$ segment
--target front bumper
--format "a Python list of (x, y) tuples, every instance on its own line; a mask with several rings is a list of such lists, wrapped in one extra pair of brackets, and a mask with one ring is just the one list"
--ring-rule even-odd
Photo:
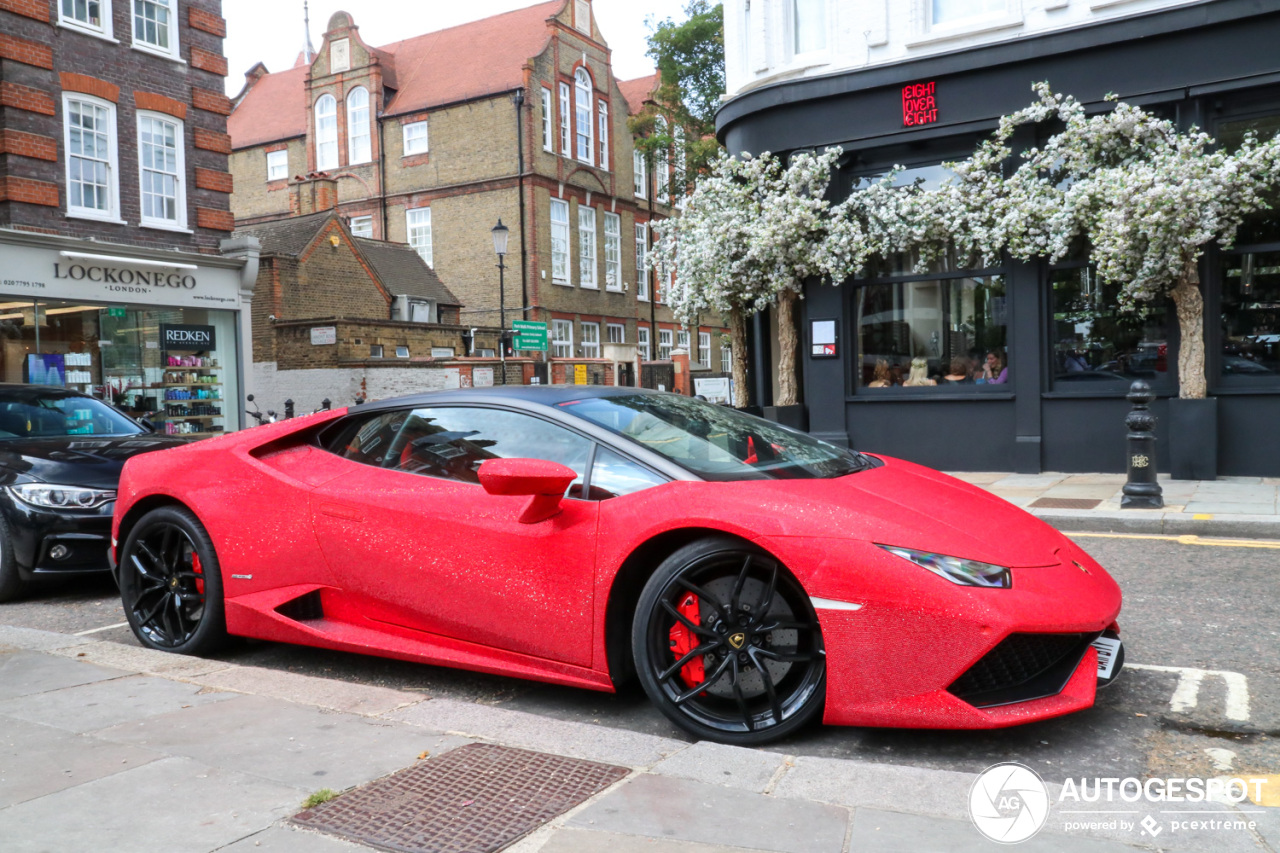
[[(107, 551), (109, 544), (114, 503), (109, 503), (92, 510), (54, 510), (32, 507), (16, 499), (5, 489), (0, 489), (0, 508), (9, 529), (14, 558), (20, 577), (29, 580), (35, 577), (106, 572), (109, 568)], [(61, 545), (65, 551), (64, 555), (55, 557), (55, 547)]]

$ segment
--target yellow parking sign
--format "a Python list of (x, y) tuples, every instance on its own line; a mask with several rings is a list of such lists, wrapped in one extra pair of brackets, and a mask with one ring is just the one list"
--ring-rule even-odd
[(579, 364), (574, 366), (574, 385), (584, 385), (588, 384), (587, 371), (587, 366), (584, 364)]

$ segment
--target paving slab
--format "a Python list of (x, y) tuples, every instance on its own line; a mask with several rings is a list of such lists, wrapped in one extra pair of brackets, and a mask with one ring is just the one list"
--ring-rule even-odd
[(1187, 504), (1184, 512), (1196, 514), (1273, 515), (1275, 510), (1275, 502), (1266, 503), (1262, 502), (1226, 502), (1215, 499), (1205, 500), (1198, 497)]
[(434, 754), (462, 741), (418, 728), (335, 713), (266, 697), (236, 695), (230, 700), (173, 712), (101, 730), (97, 736), (121, 743), (134, 743), (311, 791), (326, 787), (339, 791), (379, 777), (412, 764), (424, 750)]
[(747, 853), (748, 848), (665, 839), (577, 829), (563, 829), (554, 833), (548, 841), (539, 849), (539, 853), (600, 853), (605, 850), (611, 853)]
[(0, 835), (5, 853), (87, 853), (97, 851), (161, 851), (165, 853), (208, 853), (261, 830), (296, 810), (306, 793), (296, 788), (180, 757), (171, 757), (0, 810)]
[(0, 645), (29, 650), (52, 650), (71, 646), (86, 645), (94, 641), (86, 638), (35, 629), (4, 625), (0, 625)]
[(138, 746), (106, 742), (0, 714), (0, 814), (8, 806), (45, 796), (96, 779), (106, 777), (165, 758), (164, 754)]
[(1032, 838), (1013, 845), (993, 842), (983, 837), (970, 821), (918, 816), (867, 808), (855, 810), (850, 838), (850, 850), (859, 853), (991, 853), (1013, 849), (1022, 853), (1134, 853), (1140, 848), (1116, 841), (1084, 838), (1050, 833), (1044, 830)]
[(82, 733), (189, 707), (233, 698), (231, 693), (201, 693), (201, 687), (151, 676), (133, 675), (0, 701), (0, 714), (73, 732)]
[(1030, 475), (1010, 474), (992, 483), (992, 488), (1027, 488), (1043, 490), (1053, 486), (1065, 479), (1066, 475), (1045, 474), (1037, 475)]
[(358, 684), (252, 666), (237, 666), (191, 677), (201, 684), (228, 690), (283, 699), (294, 702), (360, 715), (375, 716), (423, 701), (426, 697), (422, 694), (368, 685)]
[(879, 763), (803, 756), (793, 759), (793, 765), (773, 789), (774, 796), (860, 807), (870, 807), (967, 820), (968, 796), (976, 774)]
[(1105, 500), (1114, 496), (1118, 490), (1115, 485), (1099, 485), (1069, 484), (1065, 483), (1051, 487), (1042, 493), (1042, 497), (1055, 498), (1068, 498)]
[(1127, 480), (1126, 474), (1071, 474), (1066, 476), (1062, 482), (1063, 485), (1110, 485), (1118, 487), (1123, 485)]
[(849, 819), (848, 809), (816, 803), (780, 800), (767, 796), (694, 781), (645, 774), (631, 780), (568, 819), (568, 827), (598, 830), (620, 834), (724, 845), (784, 853), (839, 853), (843, 850)]
[(133, 673), (47, 655), (32, 651), (0, 652), (0, 700), (38, 694), (73, 686), (127, 676)]
[(458, 735), (498, 741), (507, 745), (632, 767), (647, 767), (687, 747), (688, 742), (585, 723), (556, 720), (530, 713), (509, 710), (455, 700), (436, 699), (386, 714), (385, 718)]
[(708, 742), (699, 742), (655, 764), (650, 771), (657, 774), (692, 779), (702, 782), (764, 793), (786, 759), (784, 755), (761, 750), (730, 746)]
[(218, 849), (217, 853), (368, 853), (372, 848), (308, 830), (286, 826), (273, 826)]

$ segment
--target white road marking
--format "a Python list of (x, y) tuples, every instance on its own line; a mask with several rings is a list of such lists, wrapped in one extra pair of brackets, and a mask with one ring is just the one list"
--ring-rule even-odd
[(74, 633), (74, 636), (84, 636), (123, 627), (128, 627), (128, 621), (114, 624)]
[(1213, 764), (1215, 770), (1228, 772), (1232, 770), (1236, 754), (1234, 751), (1223, 748), (1207, 748), (1203, 750), (1210, 758)]
[(1229, 720), (1246, 721), (1250, 719), (1249, 704), (1250, 700), (1247, 678), (1239, 672), (1206, 670), (1196, 668), (1135, 664), (1127, 664), (1125, 668), (1178, 674), (1179, 678), (1178, 684), (1170, 700), (1170, 710), (1175, 713), (1187, 712), (1197, 707), (1199, 690), (1205, 677), (1210, 676), (1221, 678), (1226, 687), (1225, 715)]

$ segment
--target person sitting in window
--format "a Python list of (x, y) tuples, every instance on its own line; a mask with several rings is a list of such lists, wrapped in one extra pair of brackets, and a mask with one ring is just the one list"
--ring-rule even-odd
[(937, 381), (928, 377), (928, 364), (926, 359), (922, 357), (917, 357), (912, 359), (908, 379), (902, 384), (907, 387), (932, 386), (937, 385)]
[(985, 384), (1006, 384), (1008, 377), (1008, 369), (1001, 354), (994, 350), (986, 353), (983, 377)]
[(968, 359), (963, 357), (957, 356), (950, 361), (950, 373), (943, 377), (940, 384), (962, 385), (974, 383), (970, 376), (970, 364)]
[(1080, 352), (1073, 348), (1064, 353), (1063, 364), (1065, 371), (1071, 373), (1088, 371), (1090, 368), (1087, 359)]
[(892, 380), (888, 363), (886, 359), (877, 359), (874, 371), (874, 378), (872, 382), (868, 383), (867, 387), (872, 388), (880, 388), (889, 387), (894, 384)]

